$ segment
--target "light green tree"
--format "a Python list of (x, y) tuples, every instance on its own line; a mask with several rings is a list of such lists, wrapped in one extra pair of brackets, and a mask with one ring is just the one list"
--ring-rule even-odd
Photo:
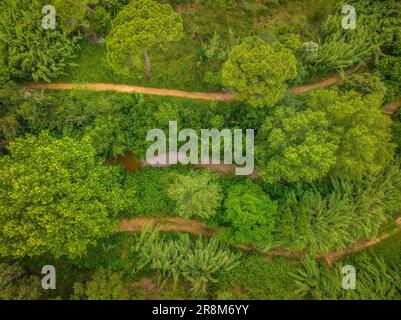
[(247, 100), (252, 107), (274, 106), (283, 97), (287, 88), (286, 81), (296, 77), (297, 72), (296, 63), (296, 59), (292, 52), (286, 48), (274, 49), (258, 37), (248, 37), (243, 40), (241, 44), (234, 46), (229, 56), (222, 69), (222, 81), (224, 86), (238, 93), (239, 97), (244, 100)]
[(282, 179), (291, 182), (302, 180), (311, 181), (315, 180), (327, 174), (335, 163), (335, 153), (337, 148), (336, 144), (332, 142), (329, 130), (329, 122), (325, 117), (324, 112), (307, 110), (297, 112), (294, 108), (279, 107), (274, 112), (271, 117), (268, 117), (263, 125), (257, 138), (256, 151), (256, 155), (260, 169), (260, 173), (265, 181), (273, 182)]
[(176, 202), (176, 212), (180, 215), (187, 218), (196, 218), (198, 217), (207, 219), (213, 216), (220, 205), (222, 198), (220, 185), (216, 182), (211, 173), (207, 171), (201, 172), (192, 172), (187, 175), (177, 175), (174, 182), (169, 187), (167, 193), (170, 198)]
[(369, 94), (363, 97), (357, 93), (352, 91), (346, 94), (340, 93), (334, 90), (321, 90), (311, 94), (311, 99), (308, 103), (308, 108), (316, 112), (324, 112), (326, 118), (329, 122), (328, 128), (331, 140), (337, 147), (335, 154), (336, 161), (331, 171), (333, 175), (348, 180), (359, 180), (366, 176), (374, 174), (382, 170), (388, 162), (393, 159), (395, 145), (391, 143), (391, 119), (381, 112), (382, 99), (383, 97), (382, 93)]
[(73, 32), (77, 30), (81, 26), (88, 26), (87, 17), (90, 13), (95, 12), (95, 10), (91, 8), (91, 5), (96, 5), (100, 0), (54, 0), (54, 4), (57, 12), (58, 22), (61, 26), (61, 28), (67, 32)]
[(155, 46), (178, 40), (183, 36), (183, 26), (181, 17), (173, 11), (172, 7), (168, 4), (160, 4), (153, 0), (133, 0), (119, 12), (113, 22), (111, 31), (106, 39), (107, 55), (107, 60), (116, 72), (121, 73), (128, 74), (131, 67), (140, 65), (141, 55), (145, 57), (147, 79), (151, 78), (151, 64), (148, 52)]
[(32, 136), (21, 138), (9, 144), (10, 155), (0, 158), (0, 255), (20, 257), (47, 254), (57, 257), (63, 256), (76, 257), (85, 253), (87, 246), (96, 243), (97, 239), (109, 235), (115, 227), (114, 217), (124, 206), (119, 187), (119, 177), (114, 170), (97, 160), (94, 149), (87, 141), (76, 141), (69, 138), (55, 139), (45, 132), (36, 137)]

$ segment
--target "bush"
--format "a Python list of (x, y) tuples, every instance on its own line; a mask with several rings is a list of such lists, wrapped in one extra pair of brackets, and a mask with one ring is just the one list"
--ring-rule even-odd
[(128, 204), (124, 215), (128, 217), (137, 216), (173, 215), (175, 212), (174, 207), (174, 203), (168, 198), (167, 193), (169, 178), (168, 176), (171, 174), (172, 169), (157, 169), (145, 167), (138, 171), (127, 173), (125, 178), (124, 189), (125, 198)]
[(225, 293), (224, 299), (230, 293), (230, 298), (237, 299), (252, 299), (263, 300), (268, 299), (277, 300), (298, 299), (299, 297), (296, 291), (297, 288), (295, 282), (291, 276), (291, 274), (296, 272), (297, 268), (290, 260), (281, 257), (275, 258), (264, 258), (257, 254), (250, 253), (242, 256), (241, 263), (229, 273), (225, 273), (219, 277), (219, 283), (214, 286), (218, 292), (218, 298)]
[(224, 227), (221, 237), (227, 242), (237, 244), (253, 243), (267, 246), (271, 245), (275, 222), (275, 217), (277, 206), (275, 202), (271, 201), (268, 195), (264, 193), (262, 189), (251, 181), (247, 180), (245, 184), (240, 184), (232, 185), (228, 190), (224, 205), (225, 210), (221, 219)]

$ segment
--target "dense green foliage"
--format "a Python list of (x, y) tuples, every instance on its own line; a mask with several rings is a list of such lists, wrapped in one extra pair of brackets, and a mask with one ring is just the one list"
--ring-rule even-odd
[(10, 154), (0, 159), (0, 198), (0, 219), (1, 223), (0, 254), (19, 257), (39, 255), (47, 253), (56, 256), (78, 256), (84, 254), (87, 246), (94, 243), (98, 239), (111, 233), (114, 227), (113, 219), (123, 207), (116, 171), (104, 166), (95, 156), (95, 152), (92, 146), (86, 141), (81, 142), (66, 138), (60, 140), (53, 138), (48, 133), (43, 133), (37, 137), (29, 136), (24, 139), (20, 138), (10, 144)]
[(1, 59), (0, 68), (3, 80), (7, 69), (10, 78), (22, 80), (28, 80), (32, 79), (36, 81), (42, 80), (49, 81), (62, 75), (65, 68), (70, 62), (76, 48), (76, 40), (69, 37), (63, 30), (57, 29), (53, 30), (49, 29), (47, 30), (43, 29), (41, 25), (42, 15), (41, 11), (45, 1), (37, 0), (24, 0), (20, 1), (10, 0), (1, 1), (0, 8), (0, 47)]
[(337, 146), (330, 140), (329, 126), (329, 122), (322, 111), (318, 111), (306, 110), (298, 112), (294, 109), (282, 107), (284, 108), (277, 108), (272, 116), (267, 118), (260, 131), (258, 138), (257, 155), (263, 170), (261, 173), (264, 180), (273, 182), (282, 178), (292, 182), (302, 180), (312, 181), (326, 175), (335, 162), (335, 153)]
[(41, 279), (38, 277), (32, 275), (28, 275), (22, 267), (16, 263), (11, 265), (4, 263), (0, 263), (0, 300), (32, 300), (41, 299), (43, 296), (43, 292), (40, 287)]
[(145, 54), (145, 60), (147, 64), (147, 69), (148, 78), (150, 78), (150, 59), (147, 52), (155, 45), (162, 45), (167, 42), (178, 40), (182, 37), (182, 22), (180, 16), (174, 13), (170, 5), (166, 4), (160, 4), (153, 0), (136, 0), (131, 2), (120, 11), (114, 21), (109, 35), (106, 40), (108, 53), (107, 58), (109, 62), (116, 72), (129, 73), (129, 69), (133, 66), (138, 65), (139, 56)]
[(326, 267), (318, 264), (315, 260), (309, 259), (304, 260), (304, 268), (298, 271), (299, 272), (293, 275), (299, 288), (299, 292), (304, 298), (319, 300), (341, 299), (348, 300), (379, 300), (400, 299), (401, 295), (401, 278), (396, 270), (390, 267), (380, 258), (363, 261), (358, 267), (357, 285), (355, 290), (344, 290), (341, 286), (343, 275), (341, 272), (342, 264), (337, 265), (335, 272), (331, 271)]
[(280, 100), (284, 95), (286, 88), (286, 81), (296, 77), (296, 60), (292, 53), (287, 49), (283, 48), (277, 51), (257, 37), (250, 37), (243, 40), (241, 44), (233, 47), (227, 60), (222, 69), (222, 82), (224, 86), (234, 90), (243, 99), (248, 101), (251, 106), (255, 107), (272, 106)]
[(314, 253), (328, 252), (336, 248), (343, 248), (359, 239), (368, 239), (378, 235), (386, 222), (391, 221), (398, 215), (401, 209), (399, 205), (401, 176), (398, 164), (394, 164), (359, 184), (351, 184), (347, 182), (333, 180), (330, 187), (330, 191), (319, 190), (315, 187), (289, 191), (280, 202), (277, 225), (276, 241), (280, 244), (291, 249), (300, 250), (307, 248), (309, 252)]
[[(355, 30), (342, 28), (344, 1), (326, 0), (208, 0), (174, 1), (134, 0), (54, 0), (58, 18), (55, 30), (41, 28), (44, 0), (3, 0), (0, 4), (0, 299), (182, 299), (195, 298), (218, 299), (401, 299), (400, 256), (401, 173), (399, 155), (401, 151), (401, 112), (397, 112), (391, 117), (381, 112), (386, 104), (398, 100), (401, 94), (401, 1), (354, 0), (357, 17)], [(178, 130), (189, 128), (198, 133), (204, 129), (255, 129), (255, 171), (251, 178), (223, 173), (231, 167), (214, 165), (211, 169), (222, 169), (221, 174), (187, 165), (158, 168), (148, 165), (144, 158), (150, 143), (146, 138), (149, 129), (159, 128), (168, 134), (169, 121), (177, 121)], [(74, 83), (111, 83), (193, 91), (234, 93), (238, 101), (205, 101), (86, 90), (38, 91), (19, 88), (17, 82), (52, 81)], [(57, 289), (44, 291), (40, 287), (42, 266), (51, 264), (57, 269)], [(357, 290), (343, 290), (341, 267), (353, 265), (357, 272)], [(329, 80), (311, 87), (318, 88), (338, 78), (335, 86), (297, 94), (327, 76)], [(145, 220), (153, 223), (141, 232), (120, 232), (124, 230), (140, 230)], [(334, 251), (345, 249), (350, 252), (336, 261)], [(340, 71), (342, 79), (328, 75)], [(360, 65), (353, 74), (344, 71)], [(385, 113), (397, 107), (393, 102)], [(144, 60), (148, 79), (144, 79)], [(356, 247), (364, 252), (351, 253)], [(117, 229), (118, 219), (124, 220)]]
[(138, 272), (147, 266), (152, 270), (157, 272), (166, 279), (172, 277), (176, 283), (181, 275), (191, 284), (191, 290), (196, 295), (203, 294), (206, 292), (209, 282), (216, 282), (215, 277), (221, 273), (229, 271), (238, 264), (239, 255), (232, 253), (215, 239), (209, 241), (201, 237), (197, 239), (192, 243), (188, 235), (180, 234), (176, 240), (167, 240), (160, 236), (159, 232), (146, 227), (130, 248), (130, 255), (133, 264), (134, 272)]
[(300, 111), (292, 108), (281, 107), (276, 110), (271, 117), (267, 118), (261, 129), (258, 139), (257, 152), (262, 170), (262, 177), (267, 181), (272, 182), (281, 178), (291, 182), (303, 180), (308, 181), (313, 181), (326, 176), (329, 172), (334, 176), (349, 180), (360, 180), (364, 177), (379, 171), (392, 159), (394, 146), (391, 142), (391, 120), (381, 113), (380, 106), (384, 95), (373, 93), (363, 97), (353, 91), (343, 93), (333, 90), (322, 90), (312, 93)]
[(276, 203), (270, 200), (268, 195), (266, 195), (260, 187), (248, 180), (245, 184), (239, 184), (233, 185), (228, 189), (226, 198), (224, 204), (224, 213), (221, 219), (225, 228), (221, 236), (225, 240), (230, 243), (239, 244), (250, 243), (261, 244), (267, 247), (272, 241), (272, 235), (274, 228), (276, 211), (277, 207)]
[(74, 286), (74, 293), (73, 298), (76, 299), (101, 300), (127, 300), (129, 297), (129, 292), (127, 287), (124, 283), (122, 278), (122, 274), (106, 269), (99, 269), (93, 276), (91, 280), (84, 285), (77, 282)]

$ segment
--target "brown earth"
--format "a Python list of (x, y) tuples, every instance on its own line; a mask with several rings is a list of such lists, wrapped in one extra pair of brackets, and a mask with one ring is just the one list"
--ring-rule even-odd
[(171, 231), (184, 232), (199, 235), (212, 236), (217, 234), (220, 232), (220, 228), (212, 228), (206, 225), (194, 220), (186, 219), (178, 217), (142, 217), (144, 218), (125, 219), (121, 220), (116, 230), (118, 232), (138, 232), (142, 231), (143, 227), (146, 225), (158, 226), (161, 231)]
[(111, 91), (125, 93), (139, 93), (162, 96), (171, 96), (192, 99), (207, 100), (226, 101), (230, 102), (236, 100), (235, 95), (227, 93), (214, 93), (192, 92), (178, 90), (154, 88), (137, 86), (124, 85), (100, 83), (73, 84), (71, 83), (39, 83), (37, 84), (30, 83), (26, 84), (20, 84), (20, 87), (32, 90), (63, 90), (82, 89), (96, 91)]

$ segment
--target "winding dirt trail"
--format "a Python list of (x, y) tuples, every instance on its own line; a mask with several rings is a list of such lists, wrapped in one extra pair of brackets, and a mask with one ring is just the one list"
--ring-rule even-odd
[[(181, 218), (179, 217), (145, 217), (141, 218), (125, 219), (121, 220), (115, 232), (140, 232), (146, 224), (159, 227), (161, 231), (169, 231), (191, 233), (191, 234), (208, 236), (209, 237), (217, 235), (221, 232), (222, 228), (214, 228), (195, 220)], [(366, 240), (360, 240), (353, 244), (341, 250), (336, 250), (329, 253), (319, 255), (318, 258), (325, 261), (329, 266), (333, 266), (336, 261), (340, 260), (343, 256), (365, 250), (376, 245), (382, 241), (392, 236), (401, 231), (401, 217), (395, 221), (395, 227), (393, 231), (384, 233), (379, 237)], [(299, 259), (307, 255), (307, 251), (292, 251), (279, 247), (267, 251), (263, 250), (252, 244), (245, 245), (238, 245), (237, 247), (245, 251), (256, 251), (266, 256), (281, 256), (294, 259)]]
[(111, 91), (125, 93), (140, 93), (161, 96), (169, 96), (192, 99), (213, 101), (211, 100), (232, 102), (236, 100), (235, 94), (225, 93), (214, 93), (192, 92), (179, 90), (155, 88), (147, 87), (124, 85), (101, 83), (86, 83), (82, 84), (64, 83), (28, 83), (26, 84), (19, 84), (20, 87), (31, 90), (65, 90), (80, 89), (96, 91)]
[[(27, 83), (25, 84), (19, 84), (20, 87), (29, 90), (68, 90), (81, 89), (95, 91), (109, 91), (125, 93), (140, 93), (161, 96), (167, 96), (208, 101), (219, 101), (232, 102), (237, 100), (236, 94), (226, 93), (215, 93), (193, 92), (177, 90), (124, 85), (100, 83), (74, 84), (72, 83)], [(342, 78), (339, 74), (325, 80), (313, 84), (289, 88), (288, 91), (295, 94), (307, 93), (319, 89), (326, 88), (336, 83), (342, 79)], [(392, 116), (401, 106), (401, 98), (398, 100), (383, 107), (383, 112), (386, 114)], [(351, 74), (355, 71), (348, 71), (347, 75)]]
[[(224, 101), (231, 102), (237, 100), (236, 94), (226, 93), (216, 93), (194, 92), (170, 89), (156, 88), (139, 86), (104, 83), (34, 83), (26, 83), (24, 84), (19, 84), (19, 87), (30, 90), (65, 90), (82, 89), (96, 91), (111, 91), (125, 93), (140, 93), (161, 96), (169, 96), (199, 100), (218, 101)], [(314, 90), (328, 87), (336, 83), (342, 79), (341, 74), (337, 74), (326, 79), (313, 84), (289, 88), (289, 92), (296, 94), (306, 93)], [(365, 63), (362, 63), (344, 72), (346, 76), (350, 75), (356, 72)]]

